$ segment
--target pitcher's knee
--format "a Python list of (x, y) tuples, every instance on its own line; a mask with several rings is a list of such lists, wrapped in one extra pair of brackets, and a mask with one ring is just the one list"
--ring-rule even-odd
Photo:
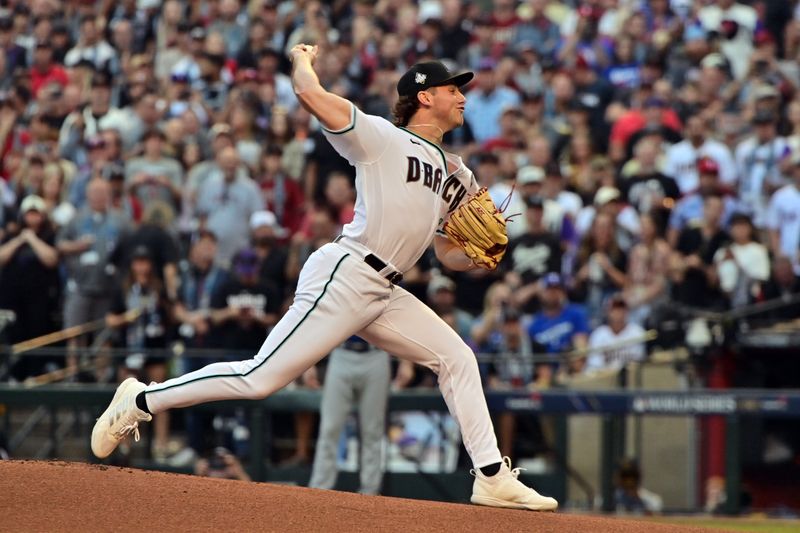
[(475, 354), (468, 346), (464, 345), (464, 346), (451, 352), (450, 356), (446, 358), (446, 365), (450, 370), (451, 373), (478, 372), (477, 360)]
[(260, 400), (265, 398), (275, 392), (278, 387), (271, 383), (262, 381), (263, 382), (249, 383), (245, 393), (245, 398), (251, 400)]

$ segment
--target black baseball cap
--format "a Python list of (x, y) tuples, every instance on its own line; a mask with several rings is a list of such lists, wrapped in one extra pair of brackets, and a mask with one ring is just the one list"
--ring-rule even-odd
[(131, 254), (131, 261), (138, 260), (148, 260), (152, 261), (152, 255), (146, 245), (139, 245), (134, 248)]
[(397, 91), (400, 96), (415, 96), (419, 91), (423, 91), (433, 87), (453, 84), (460, 87), (471, 81), (474, 76), (474, 72), (466, 72), (459, 74), (453, 74), (441, 61), (428, 61), (415, 64), (399, 79), (397, 86)]

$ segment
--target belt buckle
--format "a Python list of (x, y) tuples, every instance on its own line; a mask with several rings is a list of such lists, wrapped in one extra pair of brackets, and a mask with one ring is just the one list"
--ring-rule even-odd
[(403, 279), (403, 275), (399, 272), (396, 271), (386, 277), (391, 283), (396, 285), (400, 283)]

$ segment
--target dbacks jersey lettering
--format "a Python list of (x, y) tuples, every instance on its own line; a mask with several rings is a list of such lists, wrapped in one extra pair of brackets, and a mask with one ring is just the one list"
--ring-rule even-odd
[(352, 105), (352, 120), (348, 127), (338, 131), (325, 131), (325, 136), (338, 152), (356, 168), (356, 189), (357, 193), (354, 220), (343, 228), (342, 235), (365, 246), (377, 256), (400, 272), (406, 272), (416, 263), (451, 212), (457, 208), (469, 194), (477, 192), (478, 187), (473, 175), (457, 155), (447, 154), (438, 146), (406, 129), (397, 127), (383, 118), (366, 114)]

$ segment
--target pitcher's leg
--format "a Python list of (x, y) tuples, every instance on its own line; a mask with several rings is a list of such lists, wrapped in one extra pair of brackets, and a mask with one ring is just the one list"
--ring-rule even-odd
[(483, 391), (476, 358), (473, 352), (455, 332), (431, 310), (404, 289), (394, 288), (388, 309), (372, 323), (358, 334), (367, 341), (396, 356), (428, 367), (438, 374), (439, 386), (450, 412), (459, 424), (465, 446), (476, 468), (501, 462), (501, 457)]
[[(354, 261), (348, 254), (322, 265), (314, 264), (310, 273), (304, 269), (294, 303), (272, 331), (256, 357), (247, 361), (214, 363), (199, 370), (165, 382), (148, 386), (144, 392), (149, 411), (156, 413), (168, 409), (227, 399), (260, 399), (283, 387), (330, 352), (336, 346), (370, 320), (381, 305), (361, 297), (357, 288), (359, 280), (348, 277), (354, 269), (348, 268), (347, 260)], [(320, 258), (313, 256), (309, 262)]]
[(335, 484), (338, 472), (336, 456), (339, 439), (346, 420), (354, 402), (354, 393), (352, 381), (352, 371), (341, 357), (342, 351), (334, 351), (330, 358), (324, 384), (321, 403), (319, 436), (316, 447), (309, 487), (325, 489), (332, 489)]
[(371, 351), (370, 353), (357, 356), (363, 358), (364, 372), (362, 382), (363, 386), (358, 408), (361, 441), (360, 492), (364, 494), (378, 494), (381, 488), (383, 472), (382, 450), (386, 427), (386, 412), (390, 383), (390, 365), (388, 355), (381, 351)]

